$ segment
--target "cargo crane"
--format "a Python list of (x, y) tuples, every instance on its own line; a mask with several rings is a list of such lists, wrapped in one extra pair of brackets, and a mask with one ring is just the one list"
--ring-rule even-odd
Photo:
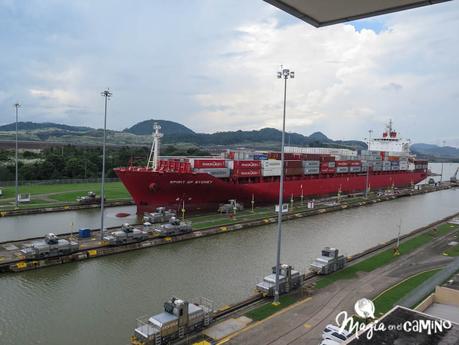
[(453, 176), (450, 178), (450, 182), (453, 183), (457, 183), (457, 176), (459, 171), (459, 167), (458, 167), (455, 172)]
[(201, 299), (200, 303), (190, 303), (187, 301), (172, 297), (170, 300), (164, 303), (164, 312), (150, 317), (141, 318), (137, 320), (138, 324), (134, 331), (134, 335), (131, 338), (131, 345), (157, 345), (168, 344), (177, 339), (182, 339), (187, 335), (208, 326), (213, 320), (213, 311), (212, 302), (205, 299)]

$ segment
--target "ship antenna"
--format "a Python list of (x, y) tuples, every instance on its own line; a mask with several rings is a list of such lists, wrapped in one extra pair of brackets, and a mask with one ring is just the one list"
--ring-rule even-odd
[(160, 150), (160, 139), (163, 135), (160, 131), (161, 127), (156, 121), (153, 126), (153, 141), (150, 153), (147, 164), (147, 169), (151, 168), (153, 171), (157, 171), (158, 167), (158, 161)]

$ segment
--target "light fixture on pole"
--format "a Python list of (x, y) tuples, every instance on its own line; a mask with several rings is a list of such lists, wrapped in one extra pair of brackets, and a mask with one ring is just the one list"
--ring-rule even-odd
[(15, 120), (16, 118), (15, 125), (15, 201), (16, 209), (19, 205), (18, 178), (18, 110), (21, 105), (19, 103), (15, 103), (14, 105), (15, 109)]
[[(443, 175), (444, 161), (443, 163), (444, 159), (443, 158), (441, 165), (441, 169), (440, 184), (442, 183), (443, 179)], [(442, 142), (442, 147), (446, 147), (445, 146), (446, 141), (444, 139)]]
[(279, 198), (278, 221), (277, 251), (276, 262), (275, 289), (274, 300), (273, 304), (279, 304), (279, 286), (280, 264), (281, 237), (282, 227), (283, 193), (284, 171), (284, 154), (285, 132), (286, 108), (286, 103), (287, 81), (290, 78), (294, 78), (294, 72), (281, 67), (281, 71), (276, 74), (279, 79), (284, 79), (284, 89), (283, 112), (282, 132), (281, 151), (281, 171), (280, 175)]
[[(367, 162), (366, 182), (365, 189), (365, 198), (368, 198), (369, 190), (369, 173), (370, 167)], [(368, 151), (370, 148), (371, 135), (373, 131), (371, 129), (367, 132), (369, 132), (368, 145)]]
[(105, 174), (106, 149), (106, 131), (107, 113), (107, 109), (108, 101), (112, 95), (108, 88), (100, 94), (105, 98), (104, 119), (103, 143), (103, 160), (102, 164), (101, 185), (101, 193), (100, 197), (101, 201), (101, 219), (100, 238), (102, 242), (104, 235), (104, 202), (105, 196), (104, 192)]

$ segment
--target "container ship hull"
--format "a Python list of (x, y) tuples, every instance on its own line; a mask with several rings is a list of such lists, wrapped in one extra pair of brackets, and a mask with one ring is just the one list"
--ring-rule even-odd
[[(217, 204), (227, 202), (230, 198), (245, 203), (248, 207), (253, 199), (256, 205), (265, 204), (273, 204), (278, 201), (279, 185), (279, 179), (262, 178), (258, 180), (249, 180), (244, 182), (221, 179), (205, 173), (154, 172), (150, 169), (130, 167), (132, 168), (116, 168), (115, 172), (132, 196), (137, 206), (137, 213), (152, 212), (156, 207), (163, 206), (179, 209), (184, 202), (187, 211), (214, 210), (219, 206)], [(366, 172), (356, 174), (325, 175), (311, 176), (290, 176), (284, 183), (284, 197), (287, 203), (292, 196), (297, 200), (301, 195), (305, 198), (321, 197), (329, 195), (335, 195), (340, 191), (344, 193), (352, 193), (364, 191), (366, 184)], [(399, 188), (406, 187), (419, 183), (427, 177), (427, 171), (389, 171), (387, 172), (369, 172), (369, 185), (372, 190), (377, 190), (395, 187)]]

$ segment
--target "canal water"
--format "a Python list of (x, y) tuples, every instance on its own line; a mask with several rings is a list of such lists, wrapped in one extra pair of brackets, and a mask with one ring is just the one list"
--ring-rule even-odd
[[(202, 296), (212, 299), (218, 305), (234, 303), (252, 294), (255, 285), (264, 275), (268, 274), (275, 260), (276, 225), (270, 225), (261, 227), (142, 250), (18, 274), (5, 274), (0, 276), (0, 344), (37, 344), (58, 345), (104, 344), (127, 345), (138, 316), (160, 312), (164, 301), (172, 295), (187, 299)], [(345, 254), (352, 254), (396, 236), (401, 218), (403, 233), (459, 211), (459, 189), (436, 192), (334, 213), (301, 219), (284, 223), (282, 255), (283, 262), (289, 263), (301, 271), (306, 271), (309, 264), (319, 253), (323, 246), (336, 246)]]

